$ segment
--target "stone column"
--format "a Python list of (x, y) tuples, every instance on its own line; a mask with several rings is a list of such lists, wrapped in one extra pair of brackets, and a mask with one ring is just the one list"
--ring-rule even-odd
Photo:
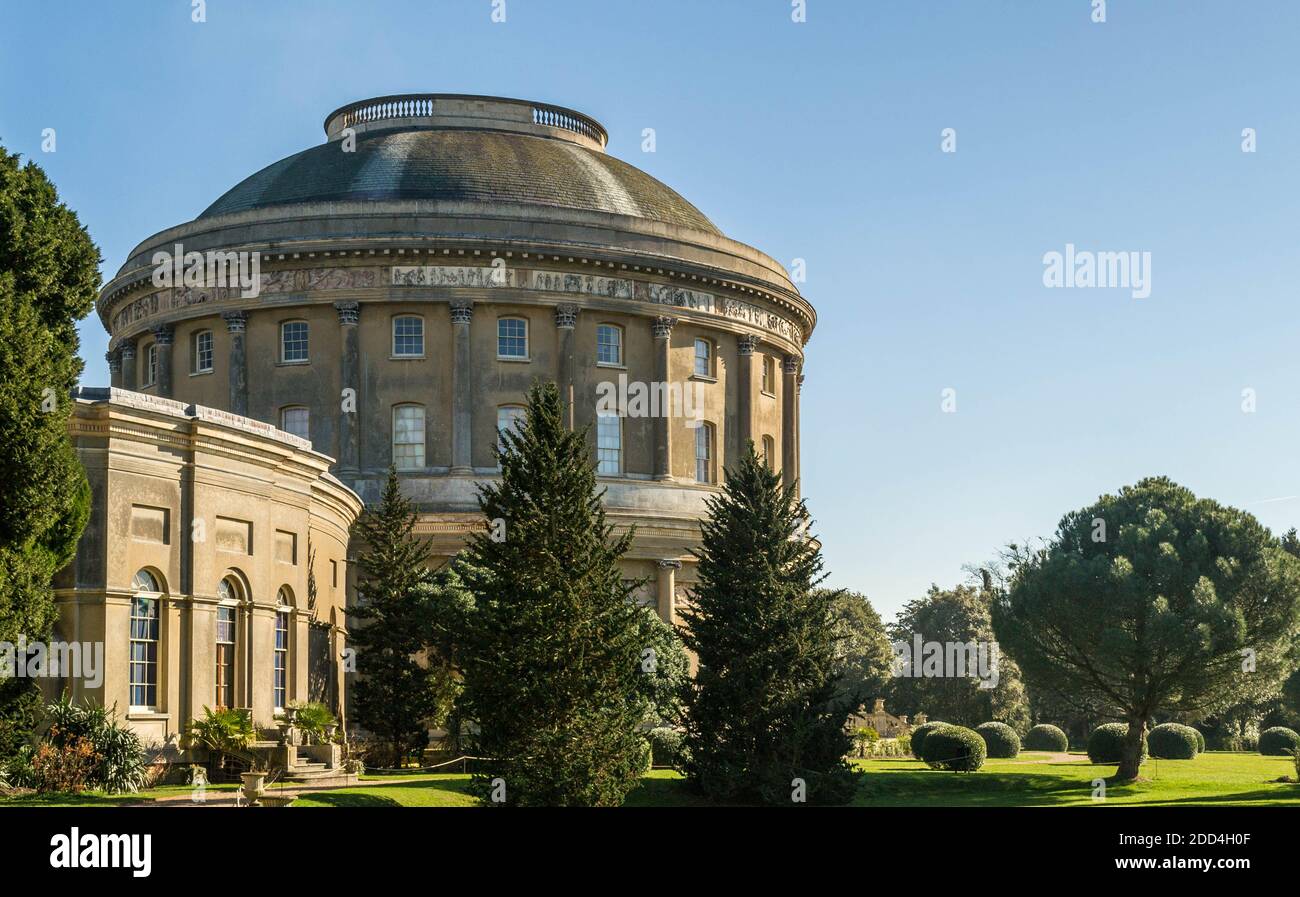
[(657, 561), (658, 572), (657, 579), (657, 608), (662, 620), (672, 626), (675, 609), (675, 572), (683, 567), (681, 561), (673, 559), (663, 559)]
[(247, 368), (245, 336), (247, 316), (245, 312), (235, 311), (222, 314), (231, 340), (228, 361), (229, 407), (233, 414), (244, 416), (248, 414)]
[(359, 471), (359, 438), (360, 428), (358, 424), (359, 390), (359, 302), (338, 302), (335, 306), (341, 331), (341, 344), (339, 414), (339, 448), (338, 469), (342, 474), (355, 476)]
[(107, 351), (106, 354), (106, 359), (108, 363), (110, 374), (110, 386), (116, 388), (122, 388), (122, 365), (120, 349)]
[(474, 303), (467, 301), (454, 301), (450, 306), (453, 329), (453, 367), (452, 376), (453, 398), (452, 433), (452, 458), (451, 475), (472, 475), (472, 374), (470, 330)]
[(556, 380), (562, 401), (566, 404), (565, 419), (570, 430), (575, 428), (575, 333), (578, 308), (576, 304), (558, 304), (555, 310), (558, 344), (558, 367)]
[[(670, 344), (671, 331), (677, 319), (667, 316), (658, 316), (653, 319), (654, 351), (654, 370), (655, 388), (659, 390), (661, 397), (666, 400), (668, 395)], [(655, 480), (672, 481), (672, 476), (669, 408), (660, 407), (654, 422), (654, 442)]]
[(745, 335), (738, 338), (737, 345), (738, 356), (737, 411), (739, 442), (738, 450), (742, 456), (746, 451), (747, 443), (753, 439), (753, 358), (758, 339), (751, 335)]
[(170, 398), (173, 394), (172, 371), (172, 364), (174, 332), (172, 325), (164, 325), (153, 327), (153, 332), (157, 349), (157, 392), (159, 396)]
[(797, 400), (798, 388), (797, 384), (799, 361), (796, 355), (785, 355), (783, 363), (782, 408), (782, 485), (790, 485), (798, 480), (797, 451), (796, 445), (797, 435)]
[[(795, 448), (796, 472), (801, 471), (801, 420), (802, 398), (802, 387), (804, 383), (804, 375), (800, 373), (797, 380), (796, 408), (795, 413)], [(796, 496), (801, 495), (801, 476), (799, 486), (796, 491)]]
[(127, 340), (120, 345), (118, 351), (120, 355), (122, 372), (121, 377), (122, 389), (133, 390), (138, 389), (136, 358), (136, 343), (132, 340)]

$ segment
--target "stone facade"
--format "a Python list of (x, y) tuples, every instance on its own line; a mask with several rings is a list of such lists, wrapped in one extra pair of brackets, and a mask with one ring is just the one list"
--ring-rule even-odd
[[(256, 724), (270, 728), (276, 711), (291, 701), (322, 700), (345, 715), (341, 656), (346, 643), (346, 583), (349, 528), (363, 507), (359, 497), (330, 474), (331, 459), (312, 450), (309, 443), (261, 422), (215, 409), (118, 389), (79, 389), (69, 432), (92, 488), (92, 512), (74, 560), (54, 581), (59, 614), (55, 638), (66, 642), (103, 643), (105, 662), (101, 685), (91, 688), (83, 676), (45, 682), (51, 696), (65, 689), (74, 700), (90, 698), (116, 709), (149, 745), (175, 745), (189, 719), (218, 704), (249, 709)], [(234, 623), (229, 633), (218, 633), (219, 616)], [(221, 695), (217, 679), (230, 676), (229, 691)], [(217, 642), (230, 638), (219, 662)]]
[[(554, 380), (571, 407), (572, 426), (595, 430), (597, 399), (603, 383), (659, 383), (700, 396), (709, 443), (701, 449), (694, 418), (627, 416), (620, 419), (617, 458), (600, 477), (612, 524), (638, 529), (625, 565), (629, 577), (649, 579), (644, 597), (669, 621), (695, 576), (692, 556), (705, 499), (750, 439), (790, 480), (798, 477), (799, 392), (804, 348), (816, 315), (778, 262), (721, 234), (699, 211), (664, 185), (604, 153), (605, 133), (598, 123), (570, 110), (495, 98), (422, 95), (353, 103), (327, 118), (327, 141), (245, 180), (192, 222), (168, 229), (141, 243), (102, 293), (97, 310), (111, 334), (109, 357), (115, 386), (236, 412), (277, 425), (302, 425), (315, 448), (337, 459), (335, 475), (369, 502), (377, 498), (398, 439), (418, 428), (419, 458), (401, 470), (405, 490), (422, 512), (418, 532), (429, 540), (434, 560), (449, 558), (481, 521), (474, 484), (494, 476), (498, 424), (535, 380)], [(158, 286), (158, 253), (258, 253), (256, 289), (203, 280)], [(520, 353), (501, 352), (503, 325), (524, 336)], [(306, 335), (304, 351), (286, 354), (286, 332)], [(697, 369), (698, 340), (709, 356)]]

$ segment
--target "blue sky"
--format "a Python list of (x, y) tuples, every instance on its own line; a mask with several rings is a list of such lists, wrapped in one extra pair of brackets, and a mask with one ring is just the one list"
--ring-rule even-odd
[[(791, 23), (789, 0), (630, 3), (506, 0), (506, 23), (491, 23), (492, 2), (207, 2), (207, 23), (191, 23), (189, 0), (103, 4), (52, 1), (6, 5), (0, 44), (0, 143), (42, 164), (102, 249), (108, 277), (140, 239), (190, 218), (248, 173), (321, 140), (324, 114), (353, 99), (411, 90), (495, 94), (555, 102), (592, 114), (611, 131), (610, 151), (679, 189), (729, 234), (782, 260), (807, 259), (806, 294), (821, 316), (807, 353), (802, 442), (805, 485), (834, 584), (864, 590), (887, 617), (933, 582), (950, 585), (1009, 540), (1050, 534), (1061, 514), (1146, 475), (1167, 474), (1199, 493), (1246, 508), (1279, 533), (1299, 521), (1300, 354), (1295, 350), (1297, 177), (1300, 3), (1111, 0), (1104, 25), (1090, 22), (1091, 0), (923, 2), (807, 0), (807, 23)], [(1120, 289), (1045, 289), (1042, 256), (1069, 243), (1086, 250), (1151, 252), (1152, 295), (1141, 300)], [(87, 383), (106, 383), (105, 335), (93, 316), (81, 326)], [(940, 152), (942, 129), (956, 129), (957, 153)], [(1257, 129), (1258, 152), (1242, 153), (1242, 129)], [(640, 132), (655, 127), (657, 152), (641, 153)], [(41, 153), (41, 130), (57, 130), (57, 152)], [(941, 390), (956, 390), (957, 412), (941, 411)], [(1242, 389), (1255, 390), (1256, 411), (1242, 412)]]

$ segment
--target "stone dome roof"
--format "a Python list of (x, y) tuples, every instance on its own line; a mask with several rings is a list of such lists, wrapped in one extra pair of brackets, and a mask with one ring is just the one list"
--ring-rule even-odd
[[(676, 192), (638, 168), (603, 153), (605, 133), (597, 122), (570, 110), (521, 101), (451, 95), (412, 95), (363, 101), (339, 109), (326, 120), (328, 142), (280, 160), (243, 180), (208, 207), (199, 218), (261, 208), (308, 202), (430, 200), (523, 204), (604, 212), (647, 219), (717, 235), (721, 232), (693, 205)], [(354, 146), (344, 148), (343, 137), (354, 138)]]

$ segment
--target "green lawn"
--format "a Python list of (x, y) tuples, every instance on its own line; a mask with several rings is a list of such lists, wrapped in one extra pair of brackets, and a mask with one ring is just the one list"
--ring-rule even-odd
[[(1113, 775), (1114, 766), (1093, 766), (1082, 753), (1067, 761), (1044, 762), (1050, 755), (1030, 752), (1014, 760), (990, 760), (978, 773), (966, 774), (934, 771), (918, 761), (897, 759), (854, 761), (864, 774), (854, 806), (867, 807), (934, 806), (1103, 806), (1092, 798), (1093, 780)], [(1132, 785), (1108, 787), (1105, 805), (1177, 806), (1182, 805), (1300, 805), (1300, 784), (1276, 781), (1295, 774), (1293, 760), (1252, 754), (1207, 753), (1191, 761), (1149, 760), (1143, 767), (1144, 781)], [(364, 776), (365, 785), (303, 795), (293, 807), (405, 806), (416, 807), (468, 807), (477, 803), (468, 792), (468, 774)], [(628, 797), (627, 806), (704, 806), (708, 803), (688, 792), (678, 773), (654, 769)], [(165, 786), (137, 795), (32, 796), (0, 800), (0, 806), (117, 805), (190, 792), (189, 786)], [(209, 791), (233, 790), (237, 785), (209, 786)]]

